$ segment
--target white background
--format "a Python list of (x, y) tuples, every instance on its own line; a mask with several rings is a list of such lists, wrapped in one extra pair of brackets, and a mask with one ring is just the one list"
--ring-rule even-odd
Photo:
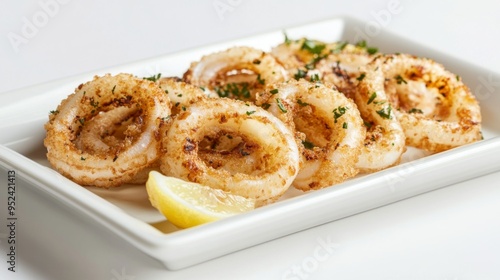
[[(473, 279), (500, 279), (500, 187), (500, 172), (419, 196), (285, 237), (180, 271), (167, 271), (158, 263), (104, 229), (29, 189), (18, 188), (19, 208), (17, 273), (7, 272), (5, 227), (0, 228), (0, 279), (104, 279), (108, 280), (157, 279), (426, 279), (452, 280)], [(47, 0), (27, 1), (1, 0), (0, 5), (0, 99), (11, 90), (194, 47), (343, 15), (348, 15), (367, 21), (374, 21), (397, 34), (500, 73), (500, 60), (498, 40), (500, 33), (500, 5), (489, 1), (406, 1), (388, 0), (366, 1), (310, 1), (218, 0), (188, 1), (117, 1)], [(320, 240), (336, 243), (333, 250), (310, 266), (320, 244)], [(382, 17), (390, 2), (398, 2), (401, 11), (388, 17)], [(45, 12), (43, 3), (52, 3), (51, 9)], [(39, 26), (25, 27), (35, 22)], [(6, 211), (2, 203), (0, 211)]]

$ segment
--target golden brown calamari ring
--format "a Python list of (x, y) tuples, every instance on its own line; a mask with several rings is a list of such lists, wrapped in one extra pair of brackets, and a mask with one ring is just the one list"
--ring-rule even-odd
[(403, 128), (406, 136), (406, 144), (432, 152), (439, 152), (477, 141), (482, 138), (481, 129), (481, 116), (479, 104), (469, 89), (462, 81), (460, 77), (446, 70), (444, 66), (430, 59), (403, 54), (378, 56), (370, 65), (367, 73), (371, 71), (375, 74), (362, 82), (376, 84), (380, 87), (384, 87), (398, 120)]
[[(206, 99), (193, 104), (175, 118), (163, 141), (165, 153), (161, 158), (161, 170), (165, 174), (227, 191), (242, 196), (256, 199), (258, 205), (266, 204), (279, 198), (289, 187), (293, 181), (299, 169), (299, 153), (293, 134), (285, 125), (271, 114), (259, 107), (231, 99)], [(232, 163), (239, 162), (239, 165), (233, 164), (227, 166), (217, 160), (220, 155), (210, 158), (210, 152), (236, 158), (228, 161)], [(222, 150), (217, 147), (218, 141), (225, 142), (221, 139), (229, 139), (229, 143), (222, 143)], [(237, 138), (237, 142), (230, 142)]]
[(357, 107), (352, 101), (336, 90), (317, 83), (312, 83), (302, 79), (298, 81), (292, 80), (285, 83), (277, 84), (270, 87), (263, 94), (258, 97), (258, 102), (290, 127), (303, 134), (300, 144), (302, 155), (302, 166), (293, 184), (297, 188), (305, 191), (330, 186), (341, 182), (356, 175), (359, 170), (355, 167), (365, 136), (365, 130)]
[(287, 80), (286, 72), (282, 66), (276, 61), (274, 57), (264, 51), (249, 47), (231, 47), (224, 51), (214, 53), (204, 56), (198, 62), (193, 62), (183, 77), (186, 82), (203, 88), (207, 91), (211, 92), (211, 96), (229, 97), (244, 100), (254, 100), (256, 92), (261, 89), (267, 84), (271, 84)]
[[(170, 104), (168, 98), (162, 90), (154, 83), (146, 80), (140, 79), (128, 74), (120, 74), (113, 76), (108, 74), (101, 77), (96, 77), (91, 81), (77, 87), (74, 93), (64, 99), (50, 117), (45, 126), (47, 133), (44, 144), (47, 148), (47, 157), (52, 166), (59, 172), (73, 181), (82, 185), (93, 185), (99, 187), (114, 187), (128, 182), (140, 171), (149, 166), (158, 159), (160, 152), (160, 143), (159, 139), (164, 122), (170, 115)], [(120, 107), (131, 108), (135, 113), (130, 123), (122, 134), (124, 139), (115, 143), (106, 150), (104, 146), (89, 148), (91, 141), (85, 143), (87, 151), (78, 147), (78, 138), (84, 127), (102, 112), (106, 112)]]
[(399, 163), (403, 154), (406, 149), (405, 134), (400, 124), (385, 92), (384, 87), (383, 75), (380, 74), (381, 69), (370, 69), (372, 70), (363, 72), (364, 78), (360, 80), (356, 90), (352, 92), (353, 98), (357, 105), (363, 119), (366, 130), (366, 134), (365, 143), (356, 166), (363, 172), (367, 173), (381, 170)]

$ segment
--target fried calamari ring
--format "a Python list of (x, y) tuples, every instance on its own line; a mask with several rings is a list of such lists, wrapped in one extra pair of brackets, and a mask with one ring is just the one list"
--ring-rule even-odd
[[(161, 158), (161, 169), (163, 173), (223, 190), (246, 197), (257, 199), (257, 204), (262, 205), (273, 201), (280, 197), (289, 187), (293, 181), (299, 169), (299, 158), (298, 149), (292, 133), (286, 126), (271, 114), (256, 106), (230, 99), (206, 99), (193, 104), (175, 118), (163, 141), (163, 145), (166, 151)], [(222, 155), (234, 158), (229, 161), (240, 163), (227, 166), (217, 160)], [(229, 143), (221, 143), (222, 148), (218, 148), (219, 143), (223, 141), (228, 138)], [(216, 157), (209, 157), (211, 152)]]
[(254, 100), (256, 92), (261, 89), (267, 84), (271, 84), (287, 80), (286, 72), (273, 56), (255, 48), (247, 47), (234, 47), (229, 49), (202, 57), (200, 61), (192, 63), (190, 67), (183, 77), (185, 81), (196, 86), (205, 88), (205, 90), (214, 92), (213, 96), (228, 97), (244, 100)]
[(405, 139), (405, 134), (401, 126), (385, 93), (383, 76), (380, 68), (367, 71), (363, 71), (364, 78), (360, 80), (356, 90), (353, 93), (353, 98), (358, 107), (364, 122), (367, 131), (364, 146), (360, 155), (357, 165), (361, 172), (374, 172), (398, 164), (406, 148)]
[(406, 144), (432, 152), (439, 152), (477, 141), (481, 139), (481, 116), (479, 104), (469, 89), (458, 76), (448, 71), (440, 64), (430, 59), (414, 57), (410, 55), (400, 54), (381, 56), (375, 59), (371, 65), (371, 70), (376, 74), (376, 78), (371, 81), (380, 87), (384, 84), (386, 92), (406, 135)]
[[(165, 118), (170, 116), (170, 106), (168, 98), (160, 88), (150, 81), (140, 79), (127, 74), (120, 74), (115, 76), (107, 75), (100, 77), (96, 77), (91, 81), (77, 87), (75, 92), (62, 101), (45, 126), (47, 133), (44, 144), (47, 148), (47, 157), (52, 166), (59, 172), (73, 181), (82, 185), (93, 185), (99, 187), (113, 187), (128, 182), (139, 172), (153, 163), (158, 159), (160, 151), (160, 143), (159, 139)], [(133, 115), (129, 124), (122, 133), (123, 139), (117, 138), (107, 143), (101, 141), (85, 140), (81, 143), (78, 139), (88, 122), (92, 123), (92, 119), (100, 115), (100, 112), (106, 112), (123, 107), (128, 108), (123, 110)], [(110, 119), (118, 118), (117, 115)], [(88, 147), (83, 149), (81, 145)], [(114, 112), (119, 115), (123, 113)]]
[(302, 148), (302, 167), (293, 184), (297, 188), (305, 191), (330, 186), (341, 182), (356, 175), (359, 170), (355, 167), (365, 136), (365, 132), (359, 112), (355, 104), (341, 93), (318, 83), (312, 83), (303, 79), (299, 81), (291, 80), (286, 83), (278, 84), (268, 88), (263, 94), (258, 97), (258, 103), (268, 108), (268, 110), (289, 126), (304, 135), (299, 144)]

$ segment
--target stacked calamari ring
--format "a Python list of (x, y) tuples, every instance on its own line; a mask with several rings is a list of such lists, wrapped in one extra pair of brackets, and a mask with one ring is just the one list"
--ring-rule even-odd
[[(47, 157), (52, 166), (65, 176), (82, 185), (92, 185), (100, 187), (113, 187), (129, 182), (136, 174), (156, 161), (160, 154), (160, 143), (159, 139), (165, 118), (170, 116), (170, 106), (168, 98), (163, 91), (153, 83), (127, 74), (121, 74), (114, 76), (108, 74), (81, 85), (58, 106), (45, 126), (47, 133), (44, 144), (47, 148)], [(100, 112), (107, 112), (121, 107), (130, 108), (134, 115), (130, 125), (121, 134), (123, 138), (112, 145), (103, 144), (100, 140), (94, 143), (99, 146), (92, 148), (87, 147), (93, 142), (86, 142), (87, 149), (83, 149), (77, 144), (80, 133), (93, 118), (100, 116)], [(121, 120), (121, 117), (113, 116)]]
[[(273, 201), (280, 197), (290, 186), (297, 174), (299, 167), (299, 157), (298, 148), (292, 133), (286, 126), (272, 115), (259, 107), (231, 99), (223, 98), (219, 99), (207, 99), (194, 103), (185, 111), (181, 111), (173, 121), (162, 143), (166, 151), (161, 158), (161, 169), (163, 173), (223, 190), (243, 196), (256, 199), (258, 205), (262, 205)], [(204, 148), (212, 153), (220, 153), (235, 157), (232, 161), (240, 163), (227, 166), (203, 153)], [(221, 139), (229, 139), (229, 144), (223, 144), (225, 150), (216, 151), (218, 142), (225, 142)], [(252, 168), (245, 167), (249, 164)]]
[(297, 188), (305, 191), (334, 185), (356, 175), (359, 170), (355, 167), (365, 136), (365, 132), (359, 112), (355, 104), (341, 93), (318, 83), (312, 83), (302, 79), (299, 81), (291, 80), (286, 83), (277, 84), (270, 87), (264, 93), (259, 96), (258, 101), (262, 106), (269, 107), (268, 110), (293, 129), (303, 134), (301, 141), (302, 167), (293, 184)]
[(371, 78), (363, 80), (364, 83), (371, 83), (380, 88), (384, 85), (387, 94), (406, 136), (406, 144), (432, 152), (439, 152), (476, 141), (481, 139), (481, 116), (479, 104), (466, 85), (464, 85), (460, 77), (448, 71), (441, 65), (429, 59), (402, 54), (379, 56), (370, 65)]
[(249, 47), (234, 47), (229, 49), (202, 57), (200, 61), (192, 63), (190, 67), (183, 77), (186, 82), (201, 87), (210, 92), (210, 96), (214, 96), (227, 97), (244, 100), (254, 100), (256, 92), (261, 89), (267, 84), (271, 84), (287, 80), (286, 72), (282, 66), (276, 61), (274, 57), (267, 53), (257, 49)]

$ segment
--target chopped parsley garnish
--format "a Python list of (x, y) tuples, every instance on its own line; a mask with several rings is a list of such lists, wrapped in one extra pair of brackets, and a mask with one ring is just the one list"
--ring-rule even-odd
[(163, 121), (167, 121), (172, 118), (171, 117), (169, 114), (169, 116), (163, 117), (160, 119)]
[(257, 111), (248, 111), (245, 113), (249, 116), (255, 113)]
[(388, 106), (387, 107), (380, 110), (376, 111), (377, 114), (383, 118), (387, 119), (391, 119), (391, 113), (392, 109), (390, 105)]
[(326, 46), (324, 43), (320, 43), (312, 40), (306, 39), (305, 39), (301, 47), (301, 50), (305, 50), (313, 54), (317, 54), (318, 55), (324, 50)]
[(324, 55), (315, 55), (315, 56), (310, 62), (305, 65), (305, 68), (310, 70), (315, 68), (316, 64), (320, 61), (328, 56), (327, 54), (322, 54)]
[(257, 59), (255, 59), (251, 62), (254, 64), (259, 65), (261, 62), (261, 60)]
[(361, 81), (365, 78), (366, 74), (367, 73), (361, 73), (360, 76), (359, 75), (356, 79), (357, 81)]
[(458, 75), (456, 75), (456, 80), (459, 81), (460, 81), (460, 76)]
[(364, 119), (363, 122), (363, 123), (365, 126), (366, 127), (369, 129), (370, 128), (373, 126), (373, 123), (365, 121)]
[(233, 83), (229, 83), (222, 87), (216, 87), (214, 88), (217, 93), (220, 97), (228, 97), (233, 96), (237, 98), (250, 98), (250, 92), (248, 89), (248, 83), (239, 83), (241, 84)]
[(274, 89), (270, 90), (270, 93), (273, 94), (273, 95), (278, 93), (279, 92), (278, 89)]
[(80, 160), (85, 161), (87, 159), (85, 157), (81, 156)]
[(55, 115), (59, 113), (59, 111), (57, 110), (51, 110), (50, 113), (51, 114)]
[(310, 150), (314, 148), (314, 144), (311, 142), (305, 140), (303, 141), (302, 142), (302, 143), (304, 147), (304, 148), (309, 149), (310, 149)]
[(116, 86), (115, 84), (112, 89), (112, 93), (113, 95), (116, 87)]
[(182, 97), (182, 94), (177, 94), (178, 97)]
[(90, 105), (95, 108), (97, 108), (99, 104), (99, 102), (97, 102), (93, 99), (95, 98), (90, 98)]
[(148, 80), (154, 82), (158, 81), (160, 79), (161, 75), (161, 73), (157, 73), (159, 74), (148, 77), (143, 77), (143, 79)]
[(304, 102), (300, 99), (297, 99), (297, 104), (299, 104), (299, 105), (304, 107), (305, 106), (311, 105), (308, 103)]
[(286, 32), (283, 31), (284, 39), (284, 43), (288, 45), (292, 42), (287, 35)]
[(366, 40), (360, 40), (362, 41), (358, 41), (356, 44), (357, 47), (366, 48), (367, 46)]
[[(204, 91), (205, 91), (205, 87), (201, 86), (200, 85), (200, 89)], [(169, 92), (167, 91), (166, 91), (167, 93)]]
[(358, 47), (366, 49), (366, 50), (370, 55), (374, 54), (378, 52), (378, 48), (374, 47), (372, 47), (368, 46), (366, 40), (362, 40), (356, 43), (357, 48)]
[(339, 106), (339, 107), (334, 109), (333, 111), (334, 115), (334, 122), (337, 123), (337, 121), (341, 116), (345, 114), (348, 108), (348, 107)]
[(78, 119), (78, 120), (83, 127), (85, 120), (84, 118), (83, 118), (82, 118)]
[(307, 71), (301, 70), (303, 69), (298, 69), (296, 74), (294, 76), (295, 79), (298, 80), (302, 78), (306, 77)]
[(165, 93), (168, 94), (170, 92), (167, 90), (165, 90)]
[(397, 82), (397, 84), (403, 84), (401, 83), (407, 84), (407, 82), (402, 76), (398, 74), (399, 75), (395, 76), (395, 78)]
[(369, 54), (372, 55), (378, 52), (378, 48), (374, 47), (367, 47), (366, 49)]
[(257, 77), (257, 81), (259, 84), (264, 85), (265, 83), (265, 79), (262, 79), (260, 74), (258, 74)]
[(335, 47), (336, 48), (331, 49), (331, 51), (330, 52), (334, 54), (339, 53), (348, 45), (348, 42), (344, 41), (346, 42), (338, 42)]
[(272, 105), (268, 103), (264, 103), (260, 106), (264, 109), (266, 110)]
[(310, 81), (313, 82), (319, 82), (320, 80), (320, 78), (318, 74), (314, 74), (310, 77)]
[(276, 100), (278, 107), (283, 113), (287, 113), (287, 111), (285, 107), (280, 98), (276, 98)]
[(369, 101), (368, 99), (367, 105), (373, 102), (374, 100), (377, 96), (376, 92), (373, 92), (371, 96), (369, 97)]
[(411, 108), (413, 109), (409, 110), (409, 113), (416, 113), (423, 114), (423, 111), (421, 109), (415, 108)]
[(184, 106), (181, 107), (182, 111), (186, 111), (186, 107)]
[(348, 123), (344, 122), (342, 127), (343, 129), (347, 129), (348, 127)]

